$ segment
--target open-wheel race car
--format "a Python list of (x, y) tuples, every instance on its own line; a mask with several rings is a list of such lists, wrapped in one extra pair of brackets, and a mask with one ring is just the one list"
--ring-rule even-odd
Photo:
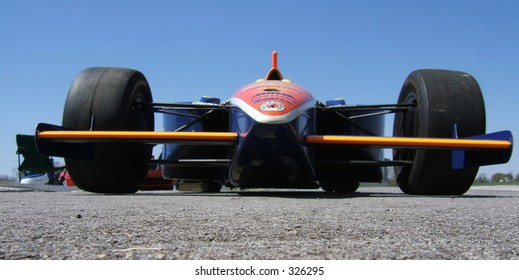
[[(409, 194), (442, 194), (457, 195), (465, 193), (473, 182), (480, 166), (508, 162), (512, 152), (512, 133), (508, 131), (486, 134), (486, 119), (483, 97), (478, 84), (472, 76), (462, 72), (443, 70), (418, 70), (411, 73), (405, 81), (396, 104), (368, 105), (347, 105), (342, 98), (320, 103), (303, 87), (283, 78), (277, 66), (277, 53), (273, 52), (271, 69), (265, 78), (240, 88), (226, 101), (211, 97), (202, 97), (198, 102), (158, 103), (153, 101), (149, 85), (143, 74), (136, 70), (117, 68), (90, 68), (83, 71), (75, 78), (65, 103), (62, 126), (39, 123), (36, 132), (36, 141), (40, 154), (64, 157), (68, 171), (79, 188), (90, 192), (107, 193), (129, 193), (136, 192), (146, 175), (149, 163), (162, 165), (164, 179), (174, 179), (180, 184), (198, 183), (207, 185), (206, 191), (217, 192), (224, 185), (234, 188), (265, 188), (322, 189), (329, 192), (347, 193), (356, 191), (360, 182), (380, 182), (383, 176), (382, 167), (393, 166), (398, 184), (402, 191)], [(383, 136), (385, 114), (395, 114), (392, 137)], [(154, 113), (163, 113), (164, 131), (154, 131)], [(153, 146), (163, 144), (162, 159), (151, 161)], [(384, 159), (383, 149), (393, 149), (393, 160)]]

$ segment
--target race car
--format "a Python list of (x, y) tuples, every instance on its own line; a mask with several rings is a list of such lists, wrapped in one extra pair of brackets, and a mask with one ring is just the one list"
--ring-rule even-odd
[[(511, 157), (513, 142), (510, 130), (485, 134), (486, 126), (484, 101), (477, 81), (468, 73), (445, 70), (416, 70), (406, 78), (396, 104), (362, 105), (346, 104), (343, 98), (319, 102), (304, 88), (284, 78), (278, 67), (277, 52), (272, 52), (272, 68), (264, 78), (240, 88), (228, 99), (222, 101), (218, 98), (205, 96), (194, 102), (160, 103), (154, 102), (147, 80), (140, 71), (120, 68), (90, 68), (80, 72), (72, 84), (65, 103), (62, 126), (40, 123), (36, 130), (36, 141), (40, 154), (64, 157), (68, 171), (80, 189), (98, 193), (132, 193), (137, 191), (145, 178), (149, 164), (161, 164), (164, 179), (176, 180), (177, 184), (199, 183), (207, 186), (206, 191), (218, 193), (223, 185), (236, 189), (258, 188), (319, 189), (334, 193), (350, 193), (356, 191), (360, 182), (380, 182), (382, 178), (382, 167), (394, 166), (396, 181), (403, 192), (409, 194), (440, 195), (461, 195), (469, 189), (474, 180), (480, 166), (507, 162)], [(385, 114), (394, 114), (393, 136), (384, 136)], [(154, 116), (159, 113), (163, 115), (164, 131), (154, 131)], [(151, 161), (153, 146), (163, 144), (162, 159)], [(384, 159), (384, 149), (393, 149), (393, 160)]]

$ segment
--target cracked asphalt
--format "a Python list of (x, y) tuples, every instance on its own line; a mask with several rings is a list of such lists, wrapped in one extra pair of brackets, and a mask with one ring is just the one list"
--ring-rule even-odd
[(497, 187), (473, 187), (465, 196), (411, 196), (402, 194), (397, 187), (361, 187), (357, 193), (350, 195), (334, 195), (316, 191), (282, 192), (223, 192), (218, 194), (184, 193), (173, 191), (141, 192), (131, 195), (100, 195), (80, 191), (68, 192), (0, 191), (0, 259), (131, 259), (206, 260), (259, 259), (263, 260), (284, 259), (497, 259), (519, 259), (519, 188), (515, 186)]

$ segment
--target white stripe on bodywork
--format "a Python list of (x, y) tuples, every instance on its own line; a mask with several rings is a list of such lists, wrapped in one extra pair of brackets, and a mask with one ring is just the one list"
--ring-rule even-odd
[(282, 115), (275, 115), (277, 116), (267, 115), (262, 113), (239, 98), (234, 97), (230, 99), (231, 104), (235, 105), (244, 111), (248, 115), (256, 121), (260, 123), (271, 124), (278, 124), (287, 123), (292, 121), (299, 116), (309, 109), (315, 106), (315, 100), (312, 99), (299, 106), (293, 110)]

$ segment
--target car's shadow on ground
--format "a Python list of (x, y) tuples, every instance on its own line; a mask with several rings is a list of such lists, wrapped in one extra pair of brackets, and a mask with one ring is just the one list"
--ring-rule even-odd
[(155, 196), (159, 197), (170, 196), (178, 197), (187, 196), (210, 197), (218, 198), (219, 197), (261, 197), (305, 199), (343, 199), (369, 197), (415, 197), (438, 198), (442, 199), (449, 198), (469, 199), (470, 198), (509, 198), (509, 195), (468, 194), (460, 195), (410, 195), (402, 193), (398, 188), (389, 188), (360, 188), (359, 191), (352, 193), (330, 193), (319, 190), (284, 190), (270, 189), (254, 190), (236, 191), (226, 190), (216, 193), (190, 192), (168, 191), (140, 191), (134, 194), (98, 194), (83, 192), (78, 194), (97, 196), (101, 195), (126, 196)]
[(280, 197), (285, 198), (308, 199), (344, 199), (351, 198), (372, 197), (376, 198), (383, 197), (416, 197), (439, 198), (478, 198), (502, 198), (510, 196), (486, 195), (414, 195), (410, 195), (399, 192), (383, 192), (362, 190), (352, 193), (330, 193), (322, 191), (275, 191), (269, 192), (259, 191), (249, 192), (251, 191), (243, 192), (237, 192), (237, 195), (247, 197), (247, 196), (256, 197)]

